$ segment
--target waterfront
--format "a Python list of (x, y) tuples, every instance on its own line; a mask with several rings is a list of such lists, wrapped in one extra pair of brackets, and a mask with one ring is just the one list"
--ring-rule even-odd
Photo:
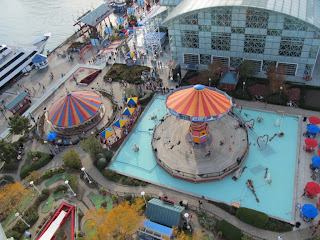
[(85, 11), (95, 8), (104, 2), (101, 0), (92, 0), (88, 1), (84, 0), (58, 0), (54, 1), (46, 0), (42, 1), (30, 0), (5, 0), (1, 1), (2, 9), (3, 9), (0, 19), (0, 43), (13, 46), (21, 45), (25, 45), (47, 32), (51, 32), (53, 34), (47, 44), (46, 49), (52, 50), (58, 46), (77, 30), (77, 28), (73, 27), (74, 19)]

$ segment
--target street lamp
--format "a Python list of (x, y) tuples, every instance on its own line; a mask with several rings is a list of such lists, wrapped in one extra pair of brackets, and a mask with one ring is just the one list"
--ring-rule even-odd
[(180, 87), (180, 74), (178, 72), (177, 75), (178, 84)]
[(74, 197), (76, 197), (76, 194), (72, 189), (69, 184), (68, 180), (66, 180), (65, 183), (68, 187), (71, 192), (73, 193)]
[(281, 93), (283, 88), (284, 87), (280, 86), (279, 98), (278, 102), (280, 103)]
[(146, 205), (147, 205), (147, 203), (145, 197), (145, 192), (143, 190), (141, 193), (141, 197), (142, 196), (144, 200)]
[(15, 212), (15, 217), (21, 218), (19, 219), (22, 220), (28, 227), (29, 229), (30, 227), (30, 225), (26, 223), (26, 221), (22, 219), (22, 218), (19, 213), (18, 211), (16, 214)]
[(187, 224), (187, 228), (189, 231), (190, 227), (189, 225), (190, 217), (189, 213), (184, 213), (184, 217), (186, 218)]
[(211, 78), (209, 78), (209, 87), (211, 87)]
[(92, 182), (88, 176), (86, 172), (84, 167), (82, 167), (81, 170), (84, 174), (87, 179), (88, 179), (90, 185)]
[(245, 83), (244, 81), (243, 84), (243, 97), (244, 95)]
[(30, 181), (30, 185), (33, 186), (34, 189), (37, 190), (37, 191), (39, 195), (40, 193), (39, 189), (35, 186), (33, 181)]

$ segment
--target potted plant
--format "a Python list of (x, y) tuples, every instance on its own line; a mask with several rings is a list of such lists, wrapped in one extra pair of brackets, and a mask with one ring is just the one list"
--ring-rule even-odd
[(118, 205), (118, 196), (117, 195), (113, 195), (112, 197), (113, 201), (117, 203)]
[(222, 231), (219, 231), (218, 233), (218, 237), (221, 238), (222, 238), (223, 234)]

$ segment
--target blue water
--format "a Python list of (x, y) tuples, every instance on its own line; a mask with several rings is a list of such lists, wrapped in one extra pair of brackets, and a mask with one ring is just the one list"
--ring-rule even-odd
[[(111, 169), (168, 186), (231, 204), (233, 200), (239, 202), (242, 197), (241, 206), (251, 208), (287, 220), (291, 220), (291, 215), (293, 199), (294, 182), (297, 141), (298, 117), (284, 116), (282, 121), (282, 115), (245, 109), (242, 112), (240, 118), (247, 120), (252, 118), (256, 120), (260, 113), (264, 120), (260, 123), (256, 122), (254, 130), (249, 130), (249, 140), (252, 144), (248, 155), (243, 165), (248, 167), (237, 182), (233, 181), (231, 175), (220, 181), (196, 184), (177, 179), (172, 177), (157, 165), (151, 149), (151, 141), (152, 135), (147, 131), (155, 126), (155, 120), (150, 120), (150, 116), (156, 113), (159, 119), (167, 113), (164, 96), (157, 96), (137, 124), (137, 125), (110, 165)], [(279, 127), (274, 126), (277, 121), (281, 124), (281, 131), (285, 133), (283, 137), (276, 137), (261, 150), (256, 143), (257, 137), (268, 133), (270, 137), (279, 132)], [(246, 186), (246, 181), (249, 179), (253, 180), (257, 196), (261, 202), (256, 202), (255, 198), (251, 192)], [(268, 184), (264, 177), (266, 167), (271, 174), (272, 183)], [(132, 148), (135, 143), (141, 148), (138, 152), (134, 152)], [(244, 113), (248, 114), (247, 118)]]

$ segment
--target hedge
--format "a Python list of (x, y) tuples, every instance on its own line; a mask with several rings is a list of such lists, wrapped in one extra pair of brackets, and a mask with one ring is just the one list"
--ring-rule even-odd
[(218, 223), (218, 231), (221, 231), (224, 237), (228, 240), (240, 240), (242, 236), (240, 229), (239, 229), (233, 225), (224, 220), (223, 220)]
[(265, 227), (269, 220), (269, 216), (267, 214), (254, 210), (242, 207), (241, 207), (237, 210), (236, 214), (237, 218), (242, 221), (258, 228), (262, 228), (263, 229)]
[[(48, 189), (44, 189), (31, 207), (28, 208), (23, 214), (23, 219), (31, 226), (35, 224), (39, 217), (38, 212), (38, 208), (42, 202), (49, 198), (49, 191)], [(11, 229), (6, 232), (6, 236), (9, 238), (12, 237), (15, 239), (20, 239), (24, 233), (28, 228), (25, 223), (23, 223), (20, 219)]]
[(54, 155), (48, 154), (49, 153), (35, 152), (31, 152), (30, 150), (29, 154), (34, 154), (40, 156), (38, 161), (36, 162), (32, 162), (31, 164), (27, 164), (27, 163), (23, 165), (20, 171), (20, 178), (23, 179), (28, 176), (30, 172), (37, 170), (41, 168), (50, 162)]

